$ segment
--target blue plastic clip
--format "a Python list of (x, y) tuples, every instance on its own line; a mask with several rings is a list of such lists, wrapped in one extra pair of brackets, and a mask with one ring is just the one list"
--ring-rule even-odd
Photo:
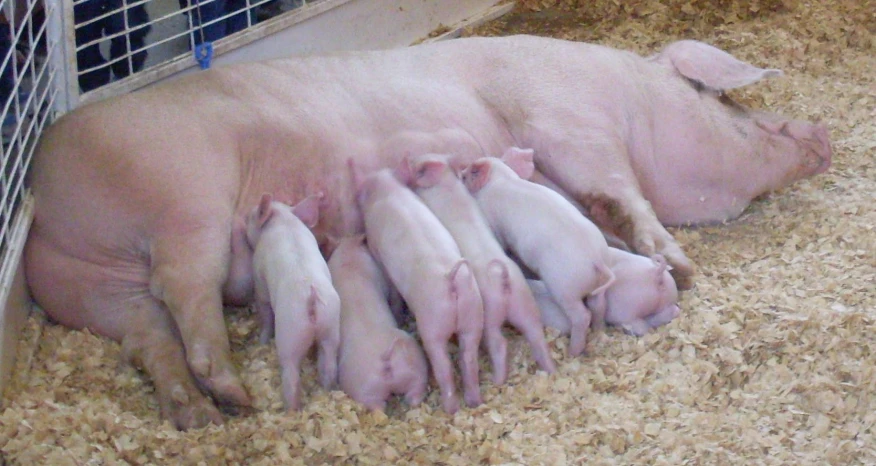
[(202, 70), (205, 70), (210, 68), (213, 55), (213, 46), (212, 42), (204, 42), (195, 46), (194, 51), (195, 58), (198, 62)]

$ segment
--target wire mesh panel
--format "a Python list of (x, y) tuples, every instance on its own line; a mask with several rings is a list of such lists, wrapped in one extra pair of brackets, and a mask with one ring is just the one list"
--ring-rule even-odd
[[(209, 60), (212, 42), (248, 28), (282, 13), (306, 6), (306, 0), (73, 0), (0, 0), (0, 120), (2, 124), (2, 172), (0, 176), (0, 261), (7, 262), (15, 214), (25, 195), (25, 176), (41, 132), (57, 116), (73, 108), (82, 101), (81, 97), (113, 83), (163, 65), (175, 59), (187, 61), (190, 67), (195, 51), (201, 52), (201, 60)], [(150, 83), (158, 78), (150, 77), (130, 87), (117, 89), (103, 96), (122, 93)]]
[(74, 32), (68, 35), (75, 42), (77, 84), (72, 91), (76, 94), (85, 94), (111, 83), (176, 60), (196, 60), (207, 68), (212, 57), (212, 43), (230, 35), (245, 30), (282, 13), (320, 2), (303, 0), (74, 0), (73, 15)]
[(40, 0), (0, 0), (0, 119), (2, 123), (2, 160), (3, 170), (0, 174), (0, 260), (6, 265), (13, 229), (13, 222), (17, 207), (23, 202), (25, 194), (24, 179), (39, 136), (52, 117), (53, 102), (57, 95), (57, 86), (53, 85), (54, 80), (63, 79), (62, 72), (52, 65), (50, 56), (60, 53), (59, 40), (48, 38), (45, 19), (56, 12), (57, 5), (47, 4)]

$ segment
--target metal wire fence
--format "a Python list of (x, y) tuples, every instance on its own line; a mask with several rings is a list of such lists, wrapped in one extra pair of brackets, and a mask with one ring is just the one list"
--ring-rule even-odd
[(206, 67), (211, 59), (213, 42), (248, 29), (289, 11), (303, 9), (326, 0), (183, 0), (0, 0), (0, 121), (2, 125), (2, 171), (0, 175), (0, 270), (6, 270), (18, 258), (10, 256), (14, 239), (21, 240), (21, 232), (16, 233), (16, 214), (26, 195), (25, 179), (40, 134), (55, 118), (84, 102), (130, 91), (160, 79), (163, 75), (155, 70), (176, 62), (178, 66), (165, 72), (164, 76), (191, 66), (194, 60)]

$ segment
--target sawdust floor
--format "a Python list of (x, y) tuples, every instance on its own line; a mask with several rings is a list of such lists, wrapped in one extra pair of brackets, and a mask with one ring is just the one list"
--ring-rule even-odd
[(552, 464), (826, 464), (876, 463), (874, 428), (876, 421), (876, 209), (876, 52), (875, 2), (716, 1), (600, 2), (525, 1), (511, 14), (472, 33), (500, 35), (522, 32), (603, 43), (649, 53), (675, 38), (690, 37), (708, 41), (756, 64), (784, 69), (787, 75), (734, 94), (747, 104), (806, 119), (822, 119), (830, 128), (836, 154), (829, 173), (797, 184), (756, 203), (737, 220), (713, 227), (673, 231), (699, 269), (695, 288), (682, 296), (683, 315), (665, 328), (639, 339), (612, 330), (591, 342), (587, 357), (565, 358), (566, 337), (549, 339), (561, 369), (553, 377), (537, 372), (520, 337), (513, 338), (510, 381), (501, 388), (483, 380), (484, 406), (449, 416), (439, 410), (435, 392), (416, 410), (394, 403), (385, 415), (366, 412), (339, 392), (326, 393), (315, 386), (312, 365), (306, 367), (306, 409), (290, 416), (282, 413), (274, 351), (258, 344), (255, 320), (245, 310), (228, 313), (234, 353), (261, 411), (247, 417), (230, 417), (224, 426), (183, 433), (160, 421), (152, 387), (139, 373), (119, 364), (120, 346), (103, 338), (46, 323), (37, 315), (30, 318), (21, 337), (18, 365), (0, 413), (0, 451), (8, 464), (390, 464)]

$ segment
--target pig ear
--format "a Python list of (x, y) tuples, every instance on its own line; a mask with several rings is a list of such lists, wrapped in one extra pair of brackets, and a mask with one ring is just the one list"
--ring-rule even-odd
[(505, 151), (501, 159), (504, 162), (521, 178), (527, 180), (531, 178), (535, 170), (533, 158), (534, 156), (534, 149), (523, 149), (515, 147), (511, 147)]
[(683, 40), (671, 44), (651, 59), (661, 63), (671, 65), (683, 76), (713, 90), (718, 91), (736, 88), (755, 83), (766, 78), (783, 75), (782, 71), (777, 69), (767, 69), (759, 68), (739, 60), (728, 53), (702, 42), (691, 40)]
[(429, 187), (433, 186), (439, 182), (447, 163), (436, 158), (424, 158), (412, 166), (414, 181), (417, 186), (422, 187)]
[(263, 194), (258, 207), (258, 212), (259, 226), (261, 227), (270, 219), (274, 212), (271, 206), (273, 199), (272, 195), (268, 193)]
[(472, 193), (476, 193), (486, 185), (490, 175), (491, 167), (489, 160), (480, 160), (474, 162), (467, 168), (463, 171), (463, 178), (468, 189)]
[(319, 217), (319, 206), (320, 202), (323, 197), (323, 192), (316, 195), (311, 195), (292, 207), (292, 212), (309, 228), (313, 228), (318, 223)]
[(409, 153), (404, 156), (396, 167), (393, 172), (394, 177), (406, 186), (410, 186), (414, 180), (412, 164), (414, 164), (413, 156)]

